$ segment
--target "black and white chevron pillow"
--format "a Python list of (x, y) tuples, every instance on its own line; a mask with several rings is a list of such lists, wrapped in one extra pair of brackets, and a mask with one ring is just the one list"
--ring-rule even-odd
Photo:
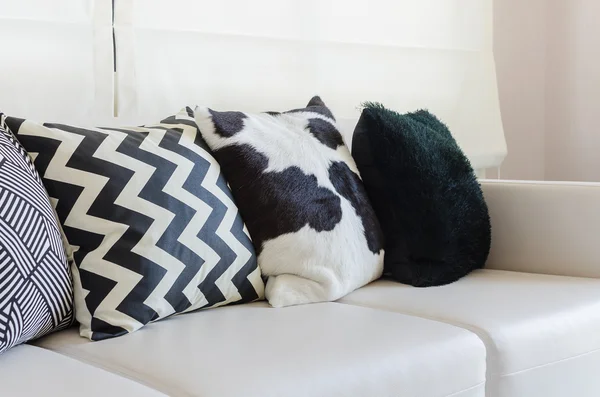
[(40, 178), (26, 152), (8, 129), (4, 121), (6, 117), (0, 113), (0, 353), (14, 346), (69, 326), (73, 319), (73, 298), (72, 283), (59, 225), (52, 207)]
[(314, 97), (305, 108), (280, 113), (274, 112), (252, 114), (233, 111), (220, 112), (205, 108), (196, 108), (196, 120), (201, 132), (223, 169), (254, 242), (263, 275), (267, 276), (266, 297), (276, 307), (335, 300), (379, 277), (383, 267), (383, 241), (379, 223), (369, 201), (355, 164), (341, 136), (332, 113), (318, 97)]
[(174, 314), (236, 302), (249, 302), (263, 297), (264, 287), (252, 244), (219, 166), (210, 154), (198, 131), (192, 110), (187, 108), (157, 124), (130, 128), (82, 128), (57, 124), (39, 124), (28, 120), (8, 119), (9, 124), (25, 147), (35, 158), (35, 165), (42, 177), (50, 196), (57, 201), (56, 210), (73, 251), (76, 265), (74, 269), (76, 315), (82, 335), (97, 341), (134, 331), (147, 324)]

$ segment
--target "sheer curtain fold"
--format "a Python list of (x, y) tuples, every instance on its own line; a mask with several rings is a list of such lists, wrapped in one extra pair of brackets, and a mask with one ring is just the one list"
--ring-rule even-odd
[(115, 11), (119, 116), (142, 117), (176, 110), (183, 104), (203, 104), (219, 109), (239, 109), (249, 111), (280, 110), (302, 106), (313, 94), (319, 94), (334, 111), (349, 139), (363, 101), (377, 101), (402, 112), (426, 107), (446, 121), (476, 168), (498, 167), (507, 152), (500, 115), (492, 43), (492, 0), (486, 0), (317, 0), (222, 0), (217, 2), (209, 0), (118, 0)]
[(113, 57), (112, 34), (112, 0), (64, 0), (58, 1), (36, 0), (0, 0), (0, 37), (2, 44), (2, 61), (0, 65), (0, 110), (14, 116), (44, 120), (56, 120), (66, 122), (83, 122), (91, 118), (103, 118), (113, 116)]
[[(237, 109), (249, 111), (278, 110), (300, 107), (313, 95), (319, 94), (333, 110), (349, 141), (363, 101), (378, 101), (401, 112), (427, 108), (445, 121), (477, 169), (498, 167), (507, 153), (500, 115), (492, 43), (492, 0), (252, 0), (115, 0), (96, 0), (64, 0), (60, 2), (41, 0), (0, 0), (0, 36), (4, 45), (0, 74), (0, 109), (16, 116), (68, 122), (149, 122), (177, 111), (184, 105), (207, 105), (217, 109)], [(117, 70), (113, 74), (113, 31)]]

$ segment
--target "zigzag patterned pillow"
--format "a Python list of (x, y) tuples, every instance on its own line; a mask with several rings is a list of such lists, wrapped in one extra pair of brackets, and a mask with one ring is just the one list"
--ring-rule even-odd
[(56, 210), (74, 254), (75, 307), (81, 335), (96, 340), (119, 336), (136, 330), (148, 323), (179, 313), (237, 302), (249, 302), (263, 297), (264, 288), (252, 244), (218, 164), (209, 153), (199, 133), (192, 110), (187, 108), (157, 124), (130, 128), (81, 128), (57, 124), (43, 124), (9, 118), (9, 124), (25, 147), (35, 158), (35, 165), (42, 176), (50, 196), (56, 201)]
[(8, 129), (4, 121), (6, 117), (0, 113), (0, 353), (16, 345), (67, 327), (73, 322), (73, 298), (72, 283), (59, 225), (41, 180), (26, 152)]

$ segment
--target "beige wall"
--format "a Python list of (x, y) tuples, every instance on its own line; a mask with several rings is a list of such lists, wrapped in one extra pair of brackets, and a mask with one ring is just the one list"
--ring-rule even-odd
[(600, 124), (598, 120), (600, 116), (600, 0), (547, 0), (548, 6), (547, 14), (549, 28), (547, 34), (548, 41), (546, 91), (546, 151), (545, 174), (547, 180), (600, 181)]
[(502, 116), (508, 150), (508, 154), (501, 168), (501, 179), (522, 179), (537, 180), (544, 179), (545, 173), (545, 129), (546, 119), (545, 115), (546, 53), (546, 0), (494, 0), (494, 23), (495, 27), (494, 46)]
[(508, 155), (501, 169), (501, 177), (508, 179), (534, 179), (588, 181), (600, 181), (600, 122), (596, 121), (600, 114), (600, 0), (495, 0), (495, 53), (502, 114), (508, 149)]

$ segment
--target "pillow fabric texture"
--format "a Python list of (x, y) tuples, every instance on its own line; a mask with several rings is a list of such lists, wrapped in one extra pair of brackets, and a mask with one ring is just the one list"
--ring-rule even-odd
[(380, 227), (366, 194), (354, 162), (338, 130), (332, 113), (318, 97), (314, 97), (306, 107), (281, 113), (273, 112), (254, 114), (231, 111), (220, 112), (205, 108), (196, 108), (196, 120), (203, 136), (221, 165), (254, 243), (263, 275), (267, 277), (266, 296), (272, 306), (277, 307), (336, 300), (381, 276), (383, 264), (382, 237)]
[(264, 297), (264, 286), (252, 244), (219, 166), (209, 152), (198, 131), (192, 110), (187, 108), (157, 124), (127, 128), (85, 128), (8, 118), (9, 123), (26, 149), (35, 157), (35, 164), (51, 197), (56, 201), (56, 209), (73, 252), (75, 266), (73, 267), (76, 317), (80, 324), (80, 335), (96, 340), (119, 336), (136, 330), (148, 323), (179, 313), (237, 302), (250, 302)]
[(0, 353), (17, 345), (70, 326), (73, 321), (73, 299), (72, 280), (58, 222), (56, 216), (40, 178), (34, 167), (28, 154), (16, 139), (5, 124), (5, 116), (0, 113)]
[(385, 237), (385, 273), (400, 282), (419, 287), (437, 286), (454, 282), (475, 269), (482, 268), (487, 260), (491, 242), (491, 230), (489, 214), (480, 186), (469, 162), (445, 125), (429, 112), (423, 110), (402, 115), (377, 104), (365, 104), (353, 137), (352, 154), (362, 175), (367, 192), (382, 226)]

